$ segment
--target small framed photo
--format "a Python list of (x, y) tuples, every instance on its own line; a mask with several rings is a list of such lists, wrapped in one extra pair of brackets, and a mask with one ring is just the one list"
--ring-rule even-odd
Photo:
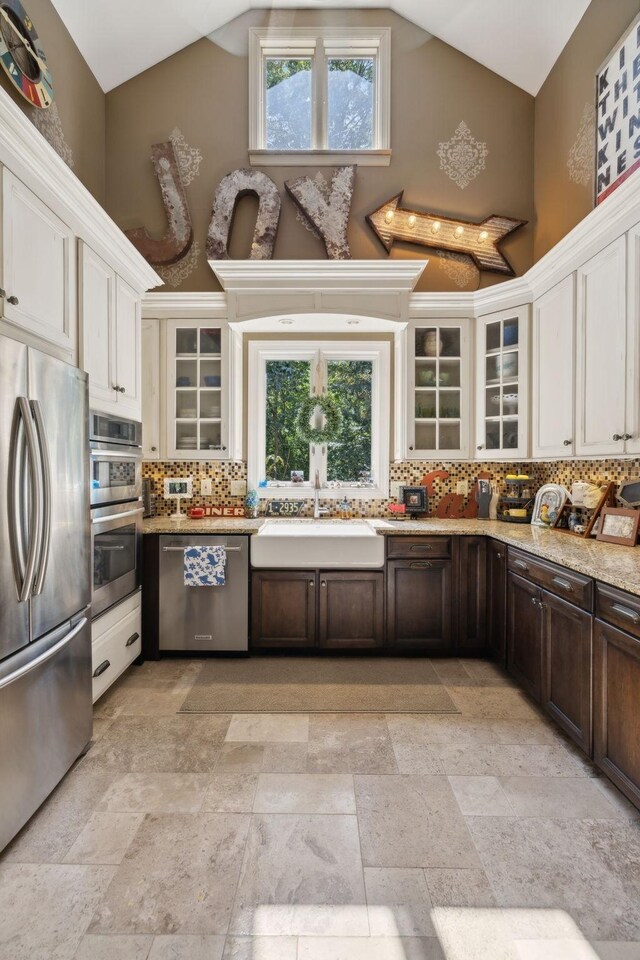
[(304, 471), (300, 470), (292, 470), (290, 474), (290, 479), (293, 484), (302, 484), (304, 481)]
[(636, 546), (638, 531), (640, 524), (640, 510), (631, 509), (604, 507), (601, 513), (596, 540), (630, 546)]
[(192, 498), (192, 487), (193, 483), (192, 478), (182, 478), (178, 479), (166, 478), (164, 481), (164, 499), (188, 498)]
[(428, 509), (427, 492), (425, 485), (416, 487), (401, 487), (402, 502), (405, 504), (406, 511), (410, 516), (426, 513)]

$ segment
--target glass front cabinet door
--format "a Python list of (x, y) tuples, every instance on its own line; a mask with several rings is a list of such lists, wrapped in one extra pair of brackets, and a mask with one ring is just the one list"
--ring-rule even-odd
[(471, 372), (470, 355), (469, 320), (414, 320), (409, 329), (409, 367), (408, 374), (409, 396), (407, 454), (409, 459), (464, 459), (469, 457)]
[(229, 458), (228, 403), (228, 327), (218, 321), (191, 321), (182, 320), (167, 322), (166, 371), (167, 452), (169, 459), (225, 459)]
[(523, 306), (512, 310), (488, 315), (478, 318), (476, 343), (477, 357), (476, 396), (476, 455), (479, 460), (508, 459), (527, 457), (529, 438), (528, 378), (529, 306)]

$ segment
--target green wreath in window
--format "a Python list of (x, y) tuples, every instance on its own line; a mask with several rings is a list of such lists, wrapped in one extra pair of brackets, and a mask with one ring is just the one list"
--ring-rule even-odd
[[(335, 399), (328, 394), (308, 396), (301, 404), (296, 421), (296, 431), (305, 443), (316, 444), (330, 443), (335, 440), (340, 429), (342, 421), (342, 413)], [(325, 428), (318, 428), (310, 425), (310, 421), (318, 407), (325, 418)]]

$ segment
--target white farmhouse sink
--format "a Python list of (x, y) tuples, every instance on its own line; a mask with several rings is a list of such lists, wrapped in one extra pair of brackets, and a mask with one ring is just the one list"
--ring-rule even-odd
[(365, 520), (337, 521), (326, 520), (312, 521), (267, 520), (258, 533), (251, 537), (251, 563), (253, 567), (263, 568), (336, 569), (365, 569), (382, 567), (384, 562), (384, 537), (377, 535), (373, 527)]

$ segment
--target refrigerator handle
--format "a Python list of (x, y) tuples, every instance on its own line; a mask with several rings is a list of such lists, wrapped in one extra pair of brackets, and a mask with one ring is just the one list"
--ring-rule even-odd
[(25, 533), (23, 520), (24, 514), (23, 504), (24, 492), (20, 474), (20, 465), (24, 462), (25, 442), (24, 425), (22, 419), (21, 407), (16, 400), (10, 438), (8, 470), (8, 525), (13, 569), (18, 596), (21, 597), (25, 580)]
[(16, 549), (14, 553), (14, 563), (18, 558), (18, 598), (21, 603), (28, 600), (31, 594), (31, 587), (34, 575), (39, 543), (39, 533), (41, 525), (42, 503), (37, 467), (37, 443), (34, 425), (28, 400), (24, 397), (17, 397), (17, 413), (14, 421), (16, 440), (18, 431), (17, 420), (21, 421), (26, 441), (29, 476), (30, 481), (28, 547), (24, 570), (20, 570), (21, 548), (17, 545), (24, 542), (23, 513), (15, 492), (17, 486), (23, 489), (24, 478), (19, 475), (22, 458), (17, 459), (17, 443), (13, 444), (16, 457), (14, 462), (15, 478), (10, 508), (11, 522), (16, 538)]
[(42, 518), (42, 534), (38, 567), (33, 588), (32, 595), (38, 595), (42, 592), (49, 559), (51, 534), (52, 494), (51, 467), (47, 437), (40, 402), (32, 399), (31, 406), (35, 422), (41, 468), (43, 517)]

